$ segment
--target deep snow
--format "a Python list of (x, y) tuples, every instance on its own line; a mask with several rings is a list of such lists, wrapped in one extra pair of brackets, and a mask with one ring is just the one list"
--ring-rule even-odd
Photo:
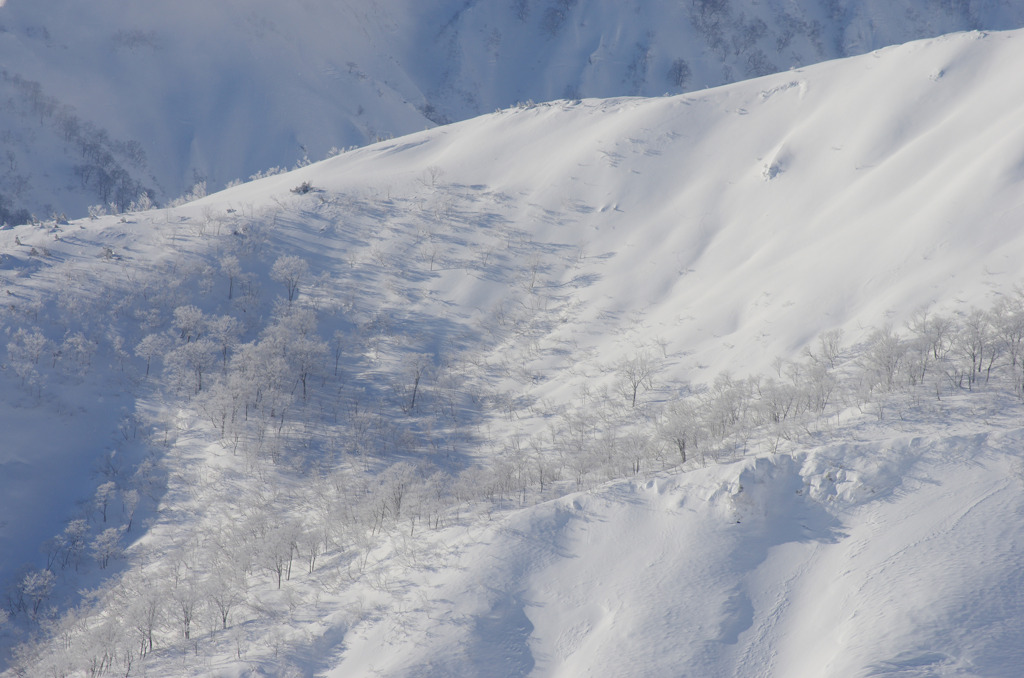
[[(616, 363), (644, 351), (658, 357), (655, 387), (641, 393), (641, 406), (668, 400), (721, 374), (770, 373), (775, 357), (793, 358), (823, 331), (842, 328), (851, 351), (886, 321), (898, 328), (923, 304), (948, 313), (988, 305), (1020, 280), (1015, 262), (1023, 256), (1024, 92), (1012, 86), (1024, 57), (1024, 33), (956, 34), (680, 97), (559, 102), (516, 108), (352, 151), (291, 173), (246, 184), (172, 210), (1, 231), (5, 337), (37, 323), (58, 339), (78, 328), (105, 338), (109, 322), (134, 348), (152, 306), (162, 329), (173, 306), (188, 303), (265, 324), (281, 287), (268, 273), (280, 253), (302, 254), (311, 267), (298, 302), (319, 309), (322, 334), (337, 330), (366, 354), (345, 356), (346, 379), (382, 410), (401, 399), (387, 391), (415, 353), (462, 359), (459, 426), (436, 433), (442, 448), (429, 450), (424, 415), (409, 426), (419, 455), (454, 465), (500, 458), (502, 435), (537, 435), (556, 409), (614, 387)], [(645, 474), (515, 511), (470, 504), (443, 530), (397, 528), (366, 546), (364, 569), (352, 568), (350, 551), (327, 554), (321, 567), (278, 590), (254, 574), (244, 619), (225, 632), (201, 634), (194, 653), (168, 630), (146, 669), (150, 674), (453, 675), (1013, 675), (1022, 662), (1020, 403), (1000, 385), (982, 393), (902, 398), (881, 419), (852, 407), (773, 456), (765, 440), (752, 440), (739, 462)], [(202, 416), (131, 354), (122, 359), (104, 342), (88, 377), (40, 368), (52, 387), (23, 388), (5, 361), (4, 424), (20, 428), (1, 447), (0, 515), (18, 517), (1, 528), (7, 581), (95, 490), (99, 476), (84, 473), (117, 449), (126, 475), (153, 449), (168, 477), (118, 571), (153, 574), (220, 522), (240, 520), (241, 498), (267, 491), (287, 508), (276, 517), (305, 515), (287, 502), (307, 471), (231, 454)], [(221, 256), (236, 251), (263, 297), (228, 302)], [(168, 444), (134, 439), (123, 426), (130, 413), (159, 412)], [(62, 580), (63, 593), (109, 578), (94, 565)], [(311, 451), (290, 453), (341, 457), (328, 430), (309, 435)], [(68, 471), (57, 490), (49, 482), (55, 467)], [(401, 458), (399, 443), (378, 458)], [(294, 193), (304, 180), (316, 190)]]
[(378, 624), (349, 636), (337, 667), (326, 675), (381, 675), (694, 676), (1013, 676), (1024, 660), (1024, 633), (1018, 619), (1024, 600), (1019, 569), (1022, 499), (1021, 431), (1008, 434), (912, 437), (827, 446), (791, 456), (765, 457), (644, 482), (624, 482), (525, 510), (443, 544), (443, 567), (414, 572)]

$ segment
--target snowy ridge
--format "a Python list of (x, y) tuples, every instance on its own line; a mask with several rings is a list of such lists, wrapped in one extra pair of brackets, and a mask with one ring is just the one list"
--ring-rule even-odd
[(367, 147), (169, 209), (1, 230), (4, 431), (14, 431), (0, 458), (0, 514), (25, 517), (0, 527), (0, 560), (10, 617), (1, 628), (15, 669), (41, 673), (193, 674), (402, 675), (615, 675), (1010, 675), (1021, 662), (1020, 511), (1021, 300), (1019, 278), (1024, 94), (1012, 87), (1024, 42), (1018, 32), (958, 34), (675, 98), (568, 101), (527, 105)]
[(0, 89), (6, 104), (0, 129), (0, 221), (15, 223), (62, 213), (83, 217), (88, 206), (113, 204), (121, 212), (144, 193), (163, 206), (205, 181), (210, 191), (260, 172), (324, 157), (331, 151), (486, 113), (523, 101), (632, 95), (654, 96), (690, 91), (959, 30), (1010, 29), (1024, 26), (1024, 8), (1009, 0), (975, 0), (967, 4), (932, 0), (805, 0), (785, 3), (748, 0), (509, 0), (481, 2), (458, 0), (397, 0), (351, 3), (311, 0), (298, 6), (265, 0), (193, 0), (131, 8), (114, 0), (93, 2), (20, 0), (6, 4), (0, 17)]

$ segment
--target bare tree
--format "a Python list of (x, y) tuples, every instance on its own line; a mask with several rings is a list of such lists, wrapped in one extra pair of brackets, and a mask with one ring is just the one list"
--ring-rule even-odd
[(933, 359), (934, 334), (935, 326), (927, 309), (920, 309), (913, 313), (907, 323), (907, 327), (911, 333), (908, 352), (911, 358), (911, 378), (914, 383), (923, 382), (927, 374), (929, 364)]
[(955, 349), (963, 361), (968, 381), (968, 390), (972, 389), (978, 377), (986, 368), (986, 359), (987, 365), (986, 382), (998, 350), (993, 339), (993, 331), (987, 314), (979, 309), (972, 309), (965, 319), (955, 339)]
[(696, 448), (701, 439), (701, 428), (700, 417), (693, 403), (686, 399), (675, 401), (669, 404), (658, 423), (660, 435), (672, 445), (679, 456), (680, 464), (685, 464), (688, 460), (688, 454)]
[(842, 351), (842, 345), (843, 333), (842, 329), (839, 328), (827, 331), (820, 335), (818, 339), (822, 356), (828, 363), (829, 368), (834, 368), (836, 360)]
[(140, 659), (154, 649), (154, 636), (165, 618), (166, 584), (162, 577), (139, 574), (130, 571), (114, 589), (114, 597), (119, 608), (121, 621), (125, 628), (136, 633), (137, 655)]
[(991, 313), (991, 322), (993, 329), (1001, 344), (1002, 350), (1006, 352), (1009, 358), (1011, 368), (1016, 368), (1021, 361), (1022, 346), (1024, 348), (1024, 290), (1018, 287), (1012, 297), (1001, 297), (994, 306)]
[(647, 390), (652, 388), (652, 377), (654, 370), (653, 361), (648, 352), (644, 351), (633, 357), (620, 362), (617, 371), (624, 384), (624, 389), (632, 407), (636, 406), (638, 394), (641, 388)]
[(408, 414), (415, 410), (417, 401), (421, 394), (424, 378), (430, 371), (433, 364), (431, 356), (420, 353), (413, 353), (408, 357), (402, 380), (394, 383), (394, 387), (402, 401), (400, 405), (403, 411)]
[(205, 581), (204, 590), (207, 598), (215, 609), (221, 624), (222, 629), (227, 629), (231, 612), (245, 601), (244, 591), (245, 587), (244, 577), (234, 568), (228, 567), (226, 568), (219, 568)]
[(191, 580), (181, 582), (174, 588), (171, 594), (174, 612), (178, 622), (181, 626), (183, 638), (187, 640), (191, 638), (192, 624), (196, 616), (197, 609), (201, 602), (201, 596)]
[(904, 365), (906, 353), (906, 346), (899, 336), (894, 333), (891, 327), (887, 326), (874, 332), (869, 339), (869, 345), (864, 357), (866, 366), (874, 378), (874, 383), (883, 385), (888, 392), (895, 389), (900, 372)]

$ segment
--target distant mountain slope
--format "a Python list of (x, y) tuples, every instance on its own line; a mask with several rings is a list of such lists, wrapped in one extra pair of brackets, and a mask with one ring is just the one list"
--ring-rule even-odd
[[(1014, 291), (1024, 250), (1024, 90), (1012, 86), (1024, 57), (1024, 31), (950, 35), (677, 97), (566, 101), (518, 107), (394, 139), (174, 207), (0, 230), (0, 574), (10, 620), (0, 620), (0, 648), (28, 640), (9, 661), (27, 672), (204, 675), (364, 673), (556, 675), (598, 670), (594, 660), (628, 674), (629, 647), (643, 646), (639, 674), (691, 662), (707, 674), (766, 671), (807, 676), (893, 673), (1012, 675), (1019, 646), (1020, 429), (1024, 295)], [(685, 639), (649, 634), (668, 625)], [(987, 557), (971, 577), (972, 553)]]
[(0, 125), (0, 223), (61, 213), (82, 217), (88, 205), (113, 203), (121, 211), (144, 192), (163, 205), (205, 180), (210, 191), (267, 169), (324, 157), (332, 147), (342, 148), (488, 112), (526, 100), (680, 93), (957, 30), (1016, 28), (1024, 24), (1024, 6), (1008, 0), (977, 0), (953, 3), (943, 0), (806, 0), (796, 3), (737, 0), (638, 1), (586, 0), (507, 0), (488, 2), (391, 0), (369, 3), (247, 1), (148, 3), (133, 8), (112, 0), (95, 2), (11, 0), (0, 11), (0, 95), (5, 103)]

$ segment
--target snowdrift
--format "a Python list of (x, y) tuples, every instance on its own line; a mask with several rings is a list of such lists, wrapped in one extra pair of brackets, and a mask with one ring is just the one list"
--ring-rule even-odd
[(628, 676), (889, 676), (1013, 676), (1024, 661), (1019, 615), (1024, 607), (1018, 562), (1024, 494), (1019, 429), (1010, 434), (913, 437), (812, 449), (800, 455), (758, 459), (645, 482), (620, 483), (525, 510), (464, 535), (446, 535), (442, 567), (411, 573), (396, 601), (378, 623), (346, 635), (346, 648), (330, 677), (378, 671), (385, 675)]

